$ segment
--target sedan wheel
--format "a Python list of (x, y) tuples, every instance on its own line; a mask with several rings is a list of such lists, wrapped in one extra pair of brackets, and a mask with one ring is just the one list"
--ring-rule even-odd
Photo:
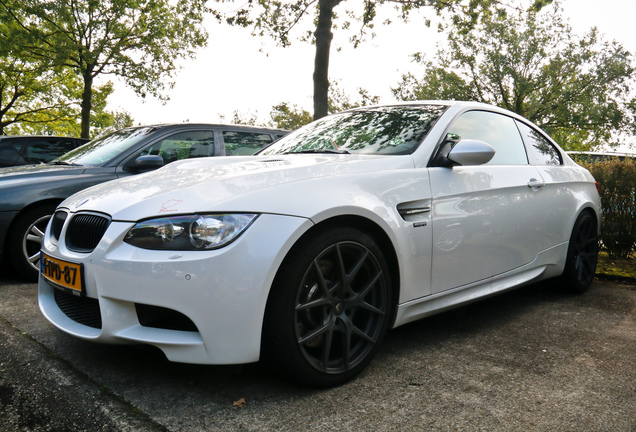
[(342, 228), (322, 233), (291, 251), (278, 277), (269, 303), (265, 325), (265, 343), (273, 345), (273, 350), (277, 363), (286, 363), (286, 369), (296, 378), (309, 384), (321, 386), (336, 385), (347, 381), (364, 369), (374, 356), (391, 320), (392, 304), (390, 277), (385, 259), (372, 238), (359, 231)]
[(39, 271), (40, 253), (46, 227), (56, 207), (55, 205), (49, 205), (32, 209), (19, 216), (19, 219), (13, 228), (8, 239), (8, 250), (11, 262), (14, 268), (26, 278), (30, 280), (36, 280)]
[(586, 212), (580, 215), (574, 226), (569, 245), (567, 259), (563, 277), (565, 284), (565, 289), (570, 292), (579, 293), (586, 291), (592, 282), (595, 274), (598, 257), (598, 246), (597, 223), (593, 216)]

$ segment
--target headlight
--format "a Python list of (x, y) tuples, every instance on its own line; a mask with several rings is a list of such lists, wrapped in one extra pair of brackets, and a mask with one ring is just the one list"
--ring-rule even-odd
[(141, 248), (159, 250), (208, 250), (222, 247), (232, 242), (257, 218), (258, 214), (216, 214), (200, 215), (184, 215), (152, 219), (137, 223), (127, 234), (124, 241), (130, 244)]

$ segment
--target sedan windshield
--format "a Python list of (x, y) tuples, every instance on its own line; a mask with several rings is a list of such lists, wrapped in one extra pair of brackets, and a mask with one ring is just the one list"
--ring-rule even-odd
[(51, 162), (52, 164), (67, 165), (100, 166), (129, 149), (158, 129), (155, 127), (136, 127), (134, 128), (128, 128), (117, 131), (103, 137), (98, 138), (66, 154)]
[(369, 154), (410, 154), (415, 150), (447, 107), (442, 105), (428, 105), (408, 106), (398, 106), (363, 108), (358, 110), (345, 112), (329, 116), (312, 123), (284, 137), (258, 154), (265, 155), (288, 153), (346, 153)]

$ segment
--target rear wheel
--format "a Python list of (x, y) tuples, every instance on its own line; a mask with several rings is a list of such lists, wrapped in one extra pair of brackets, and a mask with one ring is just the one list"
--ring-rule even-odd
[(598, 257), (598, 244), (597, 223), (595, 218), (588, 212), (584, 212), (579, 216), (574, 225), (569, 244), (566, 264), (562, 278), (565, 290), (574, 293), (580, 293), (584, 292), (588, 289), (594, 278)]
[(10, 262), (14, 269), (26, 278), (33, 281), (37, 279), (39, 270), (40, 256), (40, 251), (42, 244), (46, 227), (56, 207), (54, 203), (33, 208), (18, 216), (18, 218), (7, 238), (7, 252), (9, 255)]
[(390, 323), (393, 308), (391, 281), (386, 260), (372, 238), (363, 232), (348, 228), (338, 228), (320, 232), (293, 248), (278, 274), (268, 304), (264, 326), (264, 354), (266, 359), (275, 361), (279, 368), (299, 381), (317, 386), (331, 386), (346, 382), (362, 371), (374, 357)]

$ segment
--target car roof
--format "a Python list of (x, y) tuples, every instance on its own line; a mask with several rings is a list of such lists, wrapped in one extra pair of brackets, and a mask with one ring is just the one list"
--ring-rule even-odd
[(609, 151), (607, 152), (580, 151), (567, 151), (568, 154), (580, 155), (601, 156), (606, 156), (629, 157), (636, 157), (636, 153), (626, 153)]
[(449, 112), (458, 113), (467, 110), (480, 110), (503, 114), (539, 129), (541, 128), (528, 119), (514, 112), (498, 106), (480, 102), (472, 101), (442, 100), (417, 100), (415, 101), (410, 101), (364, 106), (350, 109), (344, 112), (351, 112), (369, 110), (380, 108), (406, 106), (416, 106), (435, 105), (447, 107)]
[(240, 129), (253, 130), (258, 130), (287, 133), (290, 131), (283, 129), (260, 126), (215, 123), (161, 123), (159, 124), (151, 124), (131, 126), (120, 129), (121, 130), (126, 130), (144, 128), (156, 128), (160, 129), (177, 128), (183, 128), (181, 127), (190, 128), (206, 127), (225, 128)]
[(352, 112), (370, 110), (382, 108), (405, 106), (418, 106), (433, 105), (444, 106), (455, 112), (472, 109), (494, 112), (510, 116), (527, 123), (528, 122), (532, 123), (530, 120), (512, 111), (493, 105), (480, 102), (470, 101), (442, 100), (418, 100), (414, 101), (397, 102), (385, 104), (372, 105), (353, 108), (343, 112)]
[(55, 135), (0, 135), (0, 140), (8, 139), (23, 138), (51, 138), (72, 139), (77, 139), (88, 140), (88, 139), (76, 137), (61, 136)]
[(432, 105), (436, 105), (461, 108), (471, 108), (482, 109), (490, 111), (506, 113), (517, 115), (516, 113), (497, 106), (485, 103), (473, 101), (443, 100), (417, 100), (413, 101), (406, 101), (357, 107), (346, 111), (353, 111), (378, 108), (397, 106), (409, 106)]

